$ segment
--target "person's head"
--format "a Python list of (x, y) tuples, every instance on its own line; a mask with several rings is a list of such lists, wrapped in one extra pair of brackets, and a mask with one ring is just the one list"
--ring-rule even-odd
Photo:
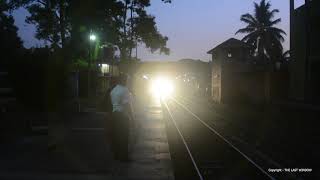
[(118, 84), (123, 85), (125, 86), (127, 83), (127, 75), (125, 74), (120, 74), (120, 76), (118, 78)]
[(110, 84), (111, 88), (115, 87), (118, 83), (118, 77), (110, 77)]

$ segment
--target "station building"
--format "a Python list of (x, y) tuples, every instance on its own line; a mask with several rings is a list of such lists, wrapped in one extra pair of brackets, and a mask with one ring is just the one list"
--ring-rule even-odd
[(253, 103), (261, 103), (268, 102), (272, 99), (283, 99), (287, 97), (288, 83), (288, 76), (286, 72), (279, 71), (273, 72), (269, 72), (266, 66), (258, 63), (259, 61), (253, 56), (251, 52), (253, 49), (251, 45), (234, 38), (230, 38), (207, 52), (207, 53), (212, 55), (212, 98), (214, 102), (221, 103), (246, 102)]

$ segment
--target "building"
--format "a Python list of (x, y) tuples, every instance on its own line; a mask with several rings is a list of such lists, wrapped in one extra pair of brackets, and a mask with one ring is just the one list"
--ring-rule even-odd
[(314, 0), (309, 2), (308, 6), (303, 5), (298, 8), (294, 10), (292, 5), (291, 14), (292, 21), (291, 30), (291, 52), (292, 60), (290, 64), (290, 98), (297, 100), (312, 102), (320, 102), (320, 48), (318, 44), (320, 41), (320, 1)]
[(286, 73), (280, 72), (270, 72), (266, 70), (266, 66), (256, 63), (256, 58), (252, 56), (251, 51), (254, 49), (250, 45), (237, 39), (231, 38), (207, 52), (207, 53), (212, 55), (212, 98), (215, 102), (220, 103), (246, 102), (251, 103), (263, 103), (275, 99), (286, 98), (287, 94), (287, 79)]
[(237, 39), (231, 38), (215, 47), (206, 53), (213, 55), (212, 56), (212, 97), (214, 101), (219, 103), (221, 102), (225, 102), (229, 101), (234, 98), (240, 85), (232, 84), (236, 82), (235, 77), (236, 79), (235, 73), (245, 72), (249, 71), (249, 61), (251, 57), (250, 54), (251, 47), (247, 44)]

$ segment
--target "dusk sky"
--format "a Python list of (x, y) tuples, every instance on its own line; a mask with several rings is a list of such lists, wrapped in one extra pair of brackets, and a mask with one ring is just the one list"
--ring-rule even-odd
[[(138, 57), (144, 61), (161, 60), (178, 60), (184, 58), (200, 59), (205, 61), (209, 61), (211, 57), (205, 53), (222, 42), (232, 37), (240, 39), (244, 36), (240, 35), (235, 36), (235, 32), (246, 25), (239, 20), (241, 15), (248, 12), (253, 13), (253, 0), (175, 0), (170, 4), (165, 4), (159, 0), (151, 0), (151, 6), (147, 9), (150, 14), (155, 16), (158, 29), (161, 33), (169, 37), (168, 46), (171, 51), (170, 56), (160, 55), (158, 53), (152, 54), (141, 45), (138, 49)], [(25, 17), (29, 14), (25, 9), (19, 9), (14, 14), (16, 22), (15, 23), (19, 28), (19, 35), (23, 38), (25, 47), (40, 46), (44, 43), (34, 38), (35, 28), (31, 25), (25, 24)], [(277, 26), (287, 32), (286, 41), (284, 45), (285, 50), (289, 48), (289, 0), (270, 0), (273, 9), (278, 8), (281, 12), (277, 14), (276, 18), (281, 18), (282, 22)], [(296, 7), (301, 5), (304, 0), (296, 0)], [(260, 0), (255, 0), (255, 2), (260, 2)]]

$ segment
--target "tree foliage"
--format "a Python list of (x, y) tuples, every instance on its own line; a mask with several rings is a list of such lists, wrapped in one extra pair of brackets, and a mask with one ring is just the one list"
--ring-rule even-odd
[(137, 37), (137, 41), (142, 42), (144, 42), (147, 48), (148, 48), (153, 52), (159, 49), (161, 54), (162, 53), (169, 54), (169, 49), (165, 46), (168, 39), (167, 37), (161, 35), (158, 30), (157, 30), (155, 21), (155, 17), (146, 14), (142, 14), (139, 18), (135, 19), (135, 24), (133, 28), (133, 34)]
[(242, 40), (252, 45), (255, 49), (258, 56), (263, 59), (273, 59), (281, 56), (283, 49), (282, 42), (284, 42), (284, 37), (282, 36), (287, 34), (281, 29), (275, 27), (281, 20), (280, 18), (274, 19), (275, 15), (280, 11), (278, 9), (274, 9), (270, 10), (271, 6), (270, 2), (266, 2), (265, 0), (261, 0), (260, 4), (254, 3), (254, 15), (247, 13), (242, 15), (240, 20), (248, 25), (244, 28), (240, 29), (235, 34), (242, 33), (246, 34)]
[(11, 9), (16, 9), (20, 7), (26, 8), (30, 14), (26, 19), (26, 23), (32, 24), (36, 26), (36, 38), (43, 40), (48, 41), (52, 48), (55, 50), (65, 45), (66, 37), (69, 33), (70, 27), (68, 23), (68, 16), (66, 15), (68, 6), (69, 0), (10, 0), (9, 5)]
[[(91, 32), (97, 33), (100, 44), (111, 44), (120, 50), (121, 59), (130, 59), (132, 55), (132, 50), (140, 44), (143, 44), (153, 52), (159, 50), (160, 53), (168, 54), (169, 50), (166, 46), (168, 39), (166, 36), (161, 35), (156, 26), (155, 18), (147, 13), (145, 8), (150, 6), (150, 0), (62, 0), (10, 0), (10, 6), (12, 9), (20, 7), (26, 7), (30, 14), (27, 18), (27, 22), (36, 25), (37, 30), (36, 37), (43, 40), (49, 41), (51, 45), (54, 49), (65, 47), (73, 50), (75, 59), (87, 56), (89, 44), (87, 35)], [(161, 0), (165, 3), (170, 3), (172, 0)]]
[(16, 58), (16, 57), (22, 49), (22, 42), (17, 33), (17, 28), (14, 24), (14, 20), (12, 16), (8, 14), (9, 8), (8, 4), (4, 1), (0, 1), (0, 45), (1, 59), (0, 63), (3, 64), (8, 64), (12, 59)]
[[(100, 42), (103, 43), (110, 43), (119, 48), (121, 59), (131, 59), (133, 49), (142, 43), (153, 52), (158, 50), (162, 53), (168, 54), (169, 50), (166, 46), (168, 38), (160, 34), (160, 33), (157, 29), (154, 16), (148, 15), (145, 9), (146, 7), (150, 6), (150, 0), (118, 0), (104, 1), (99, 0), (95, 1), (89, 1), (90, 5), (86, 6), (78, 5), (77, 7), (71, 4), (71, 11), (74, 17), (73, 28), (78, 29), (75, 33), (79, 33), (79, 31), (93, 31), (99, 34)], [(82, 5), (87, 3), (78, 3)], [(82, 35), (86, 33), (80, 32)], [(163, 2), (169, 2), (168, 0)]]

